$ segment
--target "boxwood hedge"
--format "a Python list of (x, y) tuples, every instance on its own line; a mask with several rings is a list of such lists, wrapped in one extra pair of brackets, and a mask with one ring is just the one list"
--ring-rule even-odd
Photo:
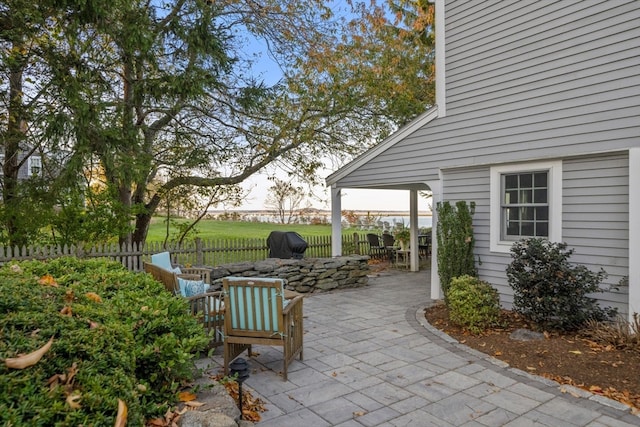
[[(119, 398), (128, 406), (128, 425), (142, 425), (146, 419), (163, 414), (174, 403), (178, 386), (192, 377), (192, 361), (197, 351), (205, 349), (208, 341), (203, 329), (189, 313), (186, 302), (171, 295), (147, 274), (129, 272), (120, 263), (101, 260), (81, 260), (74, 258), (62, 258), (49, 261), (31, 261), (9, 264), (0, 268), (0, 397), (4, 407), (0, 414), (0, 425), (59, 426), (114, 426)], [(52, 347), (37, 364), (23, 369), (11, 369), (6, 366), (5, 359), (29, 353), (43, 346), (53, 336)]]

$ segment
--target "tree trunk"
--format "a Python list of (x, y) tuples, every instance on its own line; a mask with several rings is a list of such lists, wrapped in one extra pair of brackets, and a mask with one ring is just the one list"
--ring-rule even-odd
[(151, 213), (144, 213), (140, 214), (137, 214), (135, 218), (135, 228), (131, 236), (132, 243), (142, 245), (146, 240), (152, 216)]

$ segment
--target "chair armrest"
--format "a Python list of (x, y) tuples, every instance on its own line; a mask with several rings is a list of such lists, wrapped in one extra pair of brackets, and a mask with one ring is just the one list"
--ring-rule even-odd
[[(189, 303), (193, 313), (204, 312), (211, 314), (216, 314), (224, 311), (224, 297), (222, 291), (213, 291), (185, 298)], [(218, 302), (211, 302), (216, 300)]]
[(191, 274), (183, 273), (181, 274), (177, 274), (176, 276), (183, 279), (192, 280), (202, 280), (201, 276), (198, 274)]
[(196, 275), (199, 279), (204, 281), (207, 284), (211, 284), (210, 275), (210, 269), (206, 268), (197, 267), (193, 267), (185, 268), (181, 267), (182, 274)]
[(302, 306), (303, 296), (299, 295), (301, 296), (297, 296), (289, 301), (287, 305), (283, 308), (283, 312), (282, 310), (283, 315), (287, 315), (290, 311), (294, 310), (298, 305)]

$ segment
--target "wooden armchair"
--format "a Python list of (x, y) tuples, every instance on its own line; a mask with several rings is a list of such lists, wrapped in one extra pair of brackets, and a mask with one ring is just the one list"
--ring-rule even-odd
[(207, 284), (211, 284), (210, 273), (210, 269), (198, 267), (179, 267), (172, 264), (169, 251), (151, 255), (151, 263), (166, 270), (173, 271), (180, 277), (194, 279), (199, 279)]
[[(177, 296), (184, 297), (189, 303), (191, 314), (197, 317), (207, 333), (211, 336), (210, 347), (216, 347), (222, 345), (223, 341), (224, 305), (223, 296), (221, 291), (206, 292), (196, 295), (187, 297), (182, 294), (179, 279), (179, 275), (173, 271), (166, 270), (156, 265), (145, 262), (143, 264), (144, 271), (148, 273), (165, 286), (166, 290)], [(198, 277), (188, 277), (191, 275), (186, 275), (190, 280)]]
[(298, 356), (302, 361), (303, 353), (303, 296), (296, 296), (290, 300), (285, 300), (283, 283), (283, 279), (233, 277), (223, 278), (223, 290), (225, 301), (224, 332), (224, 373), (227, 374), (230, 362), (237, 357), (246, 349), (251, 356), (251, 344), (261, 345), (282, 346), (284, 354), (283, 369), (283, 379), (287, 382), (287, 373), (289, 364)]

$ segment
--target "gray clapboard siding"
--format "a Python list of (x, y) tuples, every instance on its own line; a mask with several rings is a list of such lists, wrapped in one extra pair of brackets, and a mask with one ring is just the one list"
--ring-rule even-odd
[[(628, 180), (629, 168), (627, 152), (594, 158), (564, 160), (563, 173), (564, 188), (571, 191), (563, 191), (563, 239), (571, 247), (575, 248), (573, 260), (595, 270), (602, 267), (609, 275), (604, 284), (615, 285), (628, 273)], [(600, 297), (604, 302), (619, 303), (629, 291), (623, 288), (616, 292), (610, 292)]]
[[(575, 251), (570, 262), (583, 265), (596, 272), (602, 267), (610, 275), (603, 283), (604, 288), (617, 284), (628, 272), (628, 155), (624, 152), (602, 155), (573, 158), (563, 161), (563, 240)], [(443, 173), (443, 191), (445, 199), (454, 204), (457, 200), (476, 201), (476, 212), (474, 219), (475, 252), (477, 257), (476, 265), (481, 278), (495, 286), (499, 291), (502, 305), (511, 308), (513, 300), (513, 292), (506, 279), (506, 267), (511, 261), (510, 255), (489, 252), (489, 167), (475, 167), (466, 169), (450, 169)], [(628, 289), (622, 288), (617, 291), (612, 291), (597, 295), (602, 305), (616, 307), (625, 315)], [(599, 194), (611, 193), (606, 203), (599, 200)]]
[(446, 11), (447, 47), (447, 117), (437, 119), (410, 135), (340, 181), (341, 185), (375, 184), (381, 180), (392, 184), (437, 180), (437, 168), (527, 160), (615, 150), (640, 146), (640, 42), (640, 1), (593, 2), (589, 1), (530, 2), (519, 1), (448, 1)]

